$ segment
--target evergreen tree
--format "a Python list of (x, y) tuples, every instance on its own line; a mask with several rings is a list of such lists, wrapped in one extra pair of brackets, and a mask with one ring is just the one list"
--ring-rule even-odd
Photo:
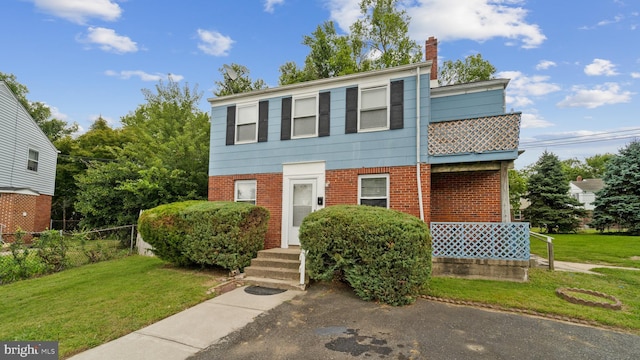
[(634, 141), (607, 162), (606, 169), (604, 176), (605, 187), (596, 194), (595, 209), (591, 226), (601, 231), (616, 224), (626, 229), (632, 234), (640, 234), (640, 141)]
[(575, 231), (580, 223), (580, 217), (584, 217), (586, 213), (577, 200), (569, 196), (569, 185), (563, 172), (561, 163), (556, 155), (545, 151), (535, 165), (527, 183), (528, 194), (526, 198), (530, 201), (530, 206), (524, 210), (524, 216), (530, 222), (532, 226), (545, 228), (547, 232), (568, 232)]

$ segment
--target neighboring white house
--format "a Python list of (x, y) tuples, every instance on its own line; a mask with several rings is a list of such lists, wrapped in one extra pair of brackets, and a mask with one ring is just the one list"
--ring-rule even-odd
[(570, 188), (569, 192), (571, 196), (579, 201), (584, 206), (585, 210), (589, 211), (593, 211), (595, 209), (594, 202), (596, 198), (596, 192), (600, 190), (604, 187), (604, 183), (602, 179), (583, 179), (579, 175), (576, 180), (570, 182)]
[(57, 156), (58, 151), (35, 122), (10, 89), (4, 82), (0, 81), (0, 232), (5, 234), (4, 241), (11, 240), (6, 237), (6, 233), (12, 233), (19, 229), (29, 232), (35, 232), (42, 231), (49, 227), (50, 221), (52, 198), (54, 194)]

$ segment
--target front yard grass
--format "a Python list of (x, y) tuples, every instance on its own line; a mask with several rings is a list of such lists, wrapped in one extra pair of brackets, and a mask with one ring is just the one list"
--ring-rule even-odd
[(223, 272), (187, 270), (175, 268), (156, 258), (137, 256), (131, 256), (126, 258), (93, 264), (42, 277), (0, 286), (0, 313), (2, 320), (0, 324), (0, 339), (7, 341), (21, 340), (59, 341), (59, 352), (63, 358), (112, 340), (160, 320), (212, 297), (207, 291), (225, 276)]
[[(529, 281), (525, 283), (433, 277), (424, 293), (431, 296), (496, 305), (506, 308), (524, 309), (546, 314), (555, 314), (594, 322), (640, 335), (640, 271), (601, 268), (593, 270), (602, 275), (533, 269), (529, 269)], [(640, 237), (616, 235), (591, 234), (554, 234), (555, 260), (640, 268), (640, 261), (631, 259), (635, 256), (640, 256)], [(578, 288), (592, 290), (614, 296), (623, 303), (622, 311), (574, 304), (564, 300), (555, 294), (556, 288)], [(546, 243), (532, 239), (531, 244), (532, 253), (546, 258)]]

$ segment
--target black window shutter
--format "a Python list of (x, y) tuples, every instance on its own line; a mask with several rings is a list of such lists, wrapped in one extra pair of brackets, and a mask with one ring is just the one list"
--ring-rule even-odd
[(390, 99), (390, 129), (403, 129), (404, 113), (404, 80), (398, 80), (391, 82)]
[(291, 131), (292, 101), (292, 97), (282, 98), (281, 122), (281, 140), (287, 140), (291, 139)]
[(259, 108), (258, 131), (258, 142), (266, 142), (268, 139), (268, 120), (269, 100), (259, 101)]
[(318, 133), (319, 137), (328, 136), (330, 135), (330, 92), (323, 92), (319, 94), (319, 129)]
[(345, 133), (357, 133), (358, 103), (358, 87), (352, 87), (346, 89), (346, 100), (345, 123)]
[(235, 119), (236, 107), (234, 106), (231, 106), (227, 107), (227, 115), (226, 138), (226, 145), (233, 145), (235, 142)]

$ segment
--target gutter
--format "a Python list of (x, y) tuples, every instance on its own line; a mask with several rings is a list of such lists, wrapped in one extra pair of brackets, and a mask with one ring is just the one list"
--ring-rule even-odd
[(421, 125), (420, 118), (421, 114), (420, 109), (421, 103), (420, 96), (420, 67), (417, 67), (416, 70), (416, 172), (417, 186), (419, 206), (420, 218), (424, 223), (425, 218), (424, 214), (423, 197), (422, 190), (421, 167), (421, 137), (420, 139), (421, 131), (420, 133)]

